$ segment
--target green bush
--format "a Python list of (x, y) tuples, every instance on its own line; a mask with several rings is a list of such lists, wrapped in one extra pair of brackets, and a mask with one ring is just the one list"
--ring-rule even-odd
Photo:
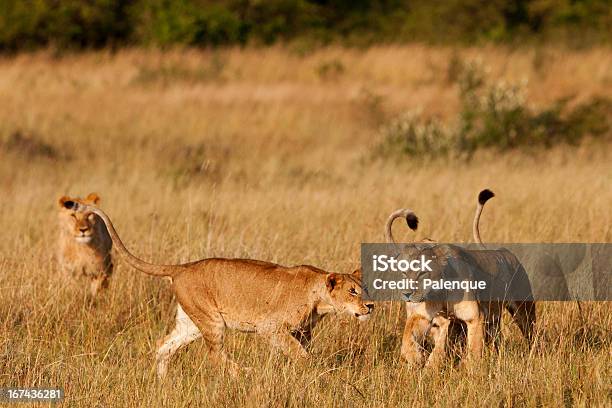
[(237, 7), (242, 9), (243, 22), (245, 31), (252, 40), (269, 44), (281, 39), (287, 39), (292, 38), (309, 29), (315, 27), (321, 22), (317, 14), (318, 7), (312, 2), (301, 0), (268, 0), (266, 1), (242, 2), (242, 7)]
[(450, 137), (451, 133), (445, 128), (441, 122), (435, 119), (421, 120), (419, 112), (406, 112), (394, 118), (388, 123), (384, 125), (381, 130), (384, 136), (384, 141), (378, 148), (377, 154), (384, 156), (400, 154), (401, 155), (419, 155), (425, 152), (436, 152), (436, 154), (445, 154), (455, 149), (455, 141)]
[(132, 26), (130, 13), (132, 2), (125, 0), (97, 0), (93, 1), (73, 0), (54, 1), (50, 0), (0, 0), (0, 50), (11, 50), (30, 49), (39, 46), (53, 45), (59, 48), (73, 48), (113, 46), (126, 43), (130, 37)]
[(606, 0), (452, 0), (440, 1), (418, 0), (269, 0), (262, 1), (226, 0), (0, 0), (0, 51), (14, 51), (52, 45), (61, 48), (78, 48), (116, 46), (131, 44), (151, 44), (163, 46), (173, 44), (205, 46), (253, 42), (269, 44), (281, 40), (297, 40), (318, 43), (336, 41), (353, 45), (361, 45), (379, 41), (421, 41), (441, 43), (471, 43), (484, 41), (522, 42), (527, 38), (545, 41), (556, 38), (579, 45), (597, 42), (609, 43), (612, 23), (612, 9)]
[(190, 0), (156, 0), (142, 3), (138, 8), (137, 25), (139, 28), (137, 33), (141, 42), (163, 46), (171, 44), (198, 45), (215, 45), (235, 43), (241, 41), (241, 21), (230, 10), (218, 5), (212, 5), (205, 8)]
[(562, 99), (543, 109), (533, 109), (526, 104), (524, 93), (526, 84), (509, 84), (502, 81), (490, 84), (480, 63), (463, 64), (457, 79), (461, 106), (458, 116), (447, 125), (435, 119), (425, 118), (420, 114), (412, 112), (402, 114), (392, 119), (381, 128), (382, 139), (375, 152), (376, 157), (387, 157), (396, 155), (423, 156), (449, 156), (468, 157), (476, 150), (483, 148), (493, 148), (501, 151), (526, 146), (541, 146), (548, 147), (561, 143), (575, 144), (586, 136), (601, 137), (610, 135), (612, 115), (612, 99), (598, 98), (569, 107), (569, 99)]
[(345, 66), (340, 60), (336, 59), (332, 59), (321, 63), (317, 66), (316, 71), (319, 78), (323, 80), (335, 80), (339, 78), (345, 71)]

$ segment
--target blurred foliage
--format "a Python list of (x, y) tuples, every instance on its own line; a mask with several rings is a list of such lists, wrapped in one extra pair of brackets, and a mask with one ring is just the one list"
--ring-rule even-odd
[(607, 0), (453, 0), (439, 1), (417, 0), (119, 0), (0, 0), (0, 50), (13, 51), (51, 45), (60, 48), (82, 48), (145, 44), (163, 46), (174, 44), (209, 46), (228, 44), (262, 43), (267, 44), (282, 40), (307, 40), (317, 43), (340, 42), (352, 45), (365, 45), (379, 41), (392, 42), (419, 41), (439, 43), (522, 42), (527, 38), (541, 41), (558, 40), (579, 46), (609, 41), (612, 36), (612, 8)]
[(88, 1), (70, 0), (0, 0), (0, 49), (7, 50), (28, 49), (52, 44), (59, 48), (76, 47), (92, 47), (113, 46), (124, 43), (126, 39), (130, 37), (133, 23), (131, 19), (130, 10), (131, 1), (103, 0)]
[(585, 137), (610, 138), (612, 128), (612, 98), (594, 98), (571, 106), (571, 98), (563, 98), (544, 108), (535, 108), (528, 105), (525, 96), (527, 83), (513, 84), (502, 81), (488, 82), (485, 68), (480, 61), (465, 62), (452, 58), (449, 64), (449, 72), (456, 76), (455, 82), (459, 92), (460, 108), (457, 117), (445, 123), (439, 119), (425, 117), (419, 111), (404, 112), (381, 126), (381, 142), (375, 147), (374, 158), (412, 156), (431, 157), (436, 156), (469, 158), (473, 152), (484, 147), (500, 150), (538, 146), (549, 147), (562, 143), (575, 144)]

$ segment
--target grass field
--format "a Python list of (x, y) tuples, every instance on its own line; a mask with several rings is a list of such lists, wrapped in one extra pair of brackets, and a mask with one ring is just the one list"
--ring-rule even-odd
[(404, 311), (401, 304), (379, 304), (372, 320), (362, 324), (341, 316), (326, 319), (315, 331), (311, 362), (297, 365), (270, 351), (268, 344), (254, 335), (230, 334), (225, 344), (231, 357), (254, 370), (235, 380), (208, 366), (203, 342), (197, 341), (172, 360), (166, 385), (157, 382), (154, 371), (155, 342), (172, 328), (174, 304), (166, 282), (139, 274), (119, 259), (109, 290), (91, 307), (78, 284), (65, 280), (55, 260), (57, 198), (65, 194), (82, 195), (96, 190), (128, 247), (147, 261), (175, 263), (207, 257), (247, 257), (287, 264), (312, 264), (331, 271), (350, 272), (358, 265), (360, 242), (382, 242), (385, 217), (397, 207), (412, 207), (422, 220), (416, 237), (398, 225), (394, 235), (407, 240), (429, 236), (440, 241), (469, 242), (475, 195), (486, 186), (497, 193), (484, 214), (481, 232), (487, 242), (612, 242), (612, 145), (604, 140), (585, 140), (579, 145), (498, 153), (480, 151), (471, 161), (406, 159), (401, 163), (370, 159), (380, 126), (392, 114), (421, 107), (425, 114), (448, 118), (457, 108), (456, 91), (448, 79), (451, 58), (481, 59), (495, 79), (514, 81), (528, 79), (528, 103), (538, 106), (572, 94), (576, 101), (612, 94), (612, 54), (608, 48), (571, 52), (560, 49), (510, 50), (490, 48), (456, 50), (409, 46), (360, 50), (326, 49), (305, 56), (285, 48), (208, 51), (123, 51), (115, 55), (99, 52), (56, 58), (44, 53), (0, 59), (0, 386), (64, 386), (69, 407), (154, 406), (472, 406), (610, 406), (612, 402), (612, 317), (609, 303), (584, 304), (581, 315), (575, 303), (539, 304), (538, 346), (530, 353), (517, 330), (506, 321), (502, 348), (473, 370), (448, 366), (437, 372), (407, 370), (399, 354)]

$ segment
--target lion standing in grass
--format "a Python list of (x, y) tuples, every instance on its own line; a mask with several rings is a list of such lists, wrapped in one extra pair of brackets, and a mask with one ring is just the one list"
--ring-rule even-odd
[(89, 282), (89, 294), (94, 298), (100, 290), (107, 287), (109, 278), (113, 271), (113, 264), (111, 256), (112, 241), (104, 224), (97, 215), (91, 212), (78, 212), (68, 209), (63, 205), (67, 201), (76, 201), (81, 203), (98, 205), (100, 198), (96, 193), (91, 193), (84, 199), (64, 196), (59, 199), (59, 223), (58, 260), (61, 268), (72, 278), (78, 280), (85, 280)]

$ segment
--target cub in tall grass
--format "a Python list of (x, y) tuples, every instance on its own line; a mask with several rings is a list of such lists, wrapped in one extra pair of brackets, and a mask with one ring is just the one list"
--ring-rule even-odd
[(85, 281), (88, 285), (88, 293), (94, 299), (102, 289), (108, 287), (109, 279), (113, 271), (113, 264), (111, 252), (112, 241), (104, 224), (100, 218), (92, 212), (78, 212), (65, 206), (66, 202), (76, 202), (97, 205), (100, 201), (99, 195), (91, 192), (85, 199), (63, 196), (58, 200), (59, 208), (58, 212), (59, 226), (57, 257), (60, 267), (70, 278), (80, 282)]

